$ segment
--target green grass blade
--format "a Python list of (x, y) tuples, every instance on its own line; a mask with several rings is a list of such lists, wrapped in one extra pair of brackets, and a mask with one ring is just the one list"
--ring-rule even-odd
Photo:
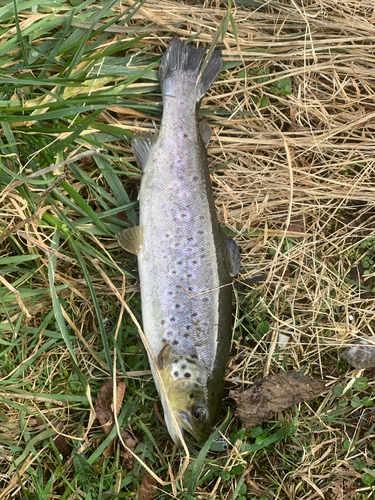
[[(48, 274), (54, 311), (56, 322), (60, 330), (63, 339), (68, 350), (75, 370), (80, 380), (84, 390), (86, 390), (87, 383), (78, 367), (78, 362), (71, 343), (64, 318), (62, 312), (62, 307), (55, 288), (54, 280), (57, 258), (55, 254), (49, 259), (48, 266)], [(59, 243), (59, 231), (55, 231), (51, 244), (51, 248), (57, 250)]]
[(203, 465), (208, 452), (213, 441), (218, 436), (219, 432), (225, 429), (231, 417), (230, 411), (228, 409), (228, 413), (224, 421), (210, 436), (200, 451), (192, 469), (189, 483), (188, 488), (188, 494), (193, 495), (196, 489), (198, 482), (199, 477), (203, 469)]
[[(131, 203), (131, 201), (117, 175), (114, 171), (112, 165), (104, 158), (98, 155), (95, 156), (95, 161), (114, 194), (118, 201), (122, 205), (127, 205)], [(129, 219), (133, 224), (138, 225), (138, 217), (134, 209), (130, 207), (126, 212)]]
[(100, 308), (95, 291), (92, 283), (91, 278), (86, 265), (76, 241), (72, 238), (70, 238), (69, 241), (74, 251), (78, 261), (81, 268), (90, 291), (91, 296), (95, 310), (102, 341), (103, 346), (106, 360), (108, 366), (110, 371), (110, 375), (113, 376), (113, 365), (108, 342), (108, 338)]
[(93, 220), (96, 225), (106, 233), (110, 234), (105, 225), (101, 221), (97, 215), (80, 195), (64, 180), (61, 184), (62, 186), (86, 214)]
[(13, 0), (15, 18), (15, 22), (16, 26), (18, 40), (20, 45), (24, 62), (25, 66), (29, 65), (28, 64), (27, 57), (24, 44), (23, 37), (20, 27), (18, 13), (17, 4), (16, 0)]

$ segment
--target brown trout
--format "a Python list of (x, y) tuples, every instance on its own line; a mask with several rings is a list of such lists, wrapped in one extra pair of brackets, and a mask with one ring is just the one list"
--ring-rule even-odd
[[(220, 50), (215, 50), (203, 72), (201, 70), (206, 51), (173, 38), (163, 58), (158, 72), (163, 99), (163, 116), (159, 134), (133, 139), (132, 146), (138, 163), (143, 171), (139, 196), (140, 214), (140, 226), (127, 229), (118, 236), (119, 243), (127, 250), (137, 254), (140, 278), (143, 328), (153, 356), (150, 362), (156, 385), (162, 401), (167, 428), (174, 442), (182, 446), (169, 411), (173, 412), (181, 431), (186, 430), (201, 443), (205, 441), (215, 423), (221, 403), (225, 372), (229, 353), (232, 323), (232, 278), (239, 272), (240, 256), (237, 245), (222, 232), (217, 219), (209, 173), (206, 148), (212, 131), (206, 122), (198, 124), (198, 110), (202, 99), (221, 69), (222, 63)], [(160, 372), (169, 402), (168, 406), (164, 392), (160, 389), (156, 371)]]

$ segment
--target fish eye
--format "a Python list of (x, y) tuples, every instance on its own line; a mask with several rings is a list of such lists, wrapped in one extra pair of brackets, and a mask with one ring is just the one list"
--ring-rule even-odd
[(203, 408), (196, 408), (193, 412), (193, 418), (194, 418), (196, 422), (202, 422), (206, 417), (206, 410)]

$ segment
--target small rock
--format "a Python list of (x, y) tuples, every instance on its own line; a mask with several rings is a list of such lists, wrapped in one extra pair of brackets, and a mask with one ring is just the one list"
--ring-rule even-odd
[(343, 351), (339, 356), (347, 362), (353, 367), (358, 369), (371, 368), (375, 367), (375, 343), (363, 339), (358, 341), (358, 345), (349, 348)]

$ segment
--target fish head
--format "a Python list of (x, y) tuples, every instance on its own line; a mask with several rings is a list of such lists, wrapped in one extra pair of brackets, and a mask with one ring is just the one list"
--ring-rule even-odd
[(172, 411), (179, 428), (182, 434), (186, 431), (193, 435), (199, 443), (204, 443), (209, 436), (216, 417), (216, 411), (212, 411), (212, 402), (209, 397), (207, 386), (208, 378), (207, 370), (205, 366), (197, 360), (180, 356), (172, 356), (164, 366), (161, 372), (162, 377), (168, 398), (168, 403), (161, 393), (165, 419), (170, 434), (174, 442), (180, 447), (182, 446), (175, 424), (171, 416)]

